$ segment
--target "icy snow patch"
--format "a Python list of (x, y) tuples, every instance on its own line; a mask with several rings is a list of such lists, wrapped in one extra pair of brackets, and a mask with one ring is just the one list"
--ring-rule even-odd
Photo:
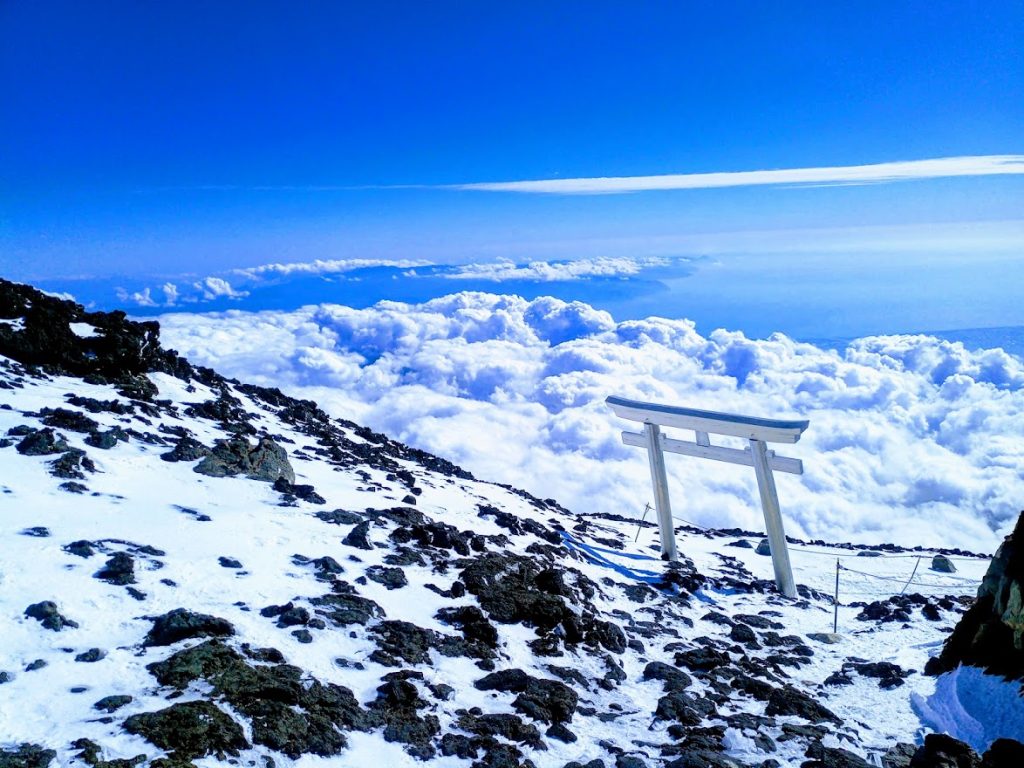
[(76, 336), (83, 338), (92, 338), (99, 335), (99, 330), (90, 324), (86, 323), (76, 322), (68, 324), (71, 330)]
[(933, 694), (926, 698), (915, 693), (911, 695), (913, 708), (925, 726), (950, 735), (967, 743), (981, 754), (998, 738), (1011, 738), (1024, 742), (1024, 698), (1022, 698), (1020, 681), (1009, 681), (997, 676), (985, 674), (980, 668), (961, 666), (939, 677)]

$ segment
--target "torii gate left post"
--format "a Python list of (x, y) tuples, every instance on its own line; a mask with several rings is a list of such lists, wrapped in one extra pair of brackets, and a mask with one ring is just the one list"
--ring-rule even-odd
[[(803, 468), (801, 460), (778, 456), (765, 445), (770, 442), (796, 443), (810, 424), (805, 420), (774, 420), (635, 401), (613, 396), (605, 400), (618, 417), (644, 423), (644, 433), (622, 432), (624, 444), (647, 448), (661, 539), (663, 558), (673, 561), (678, 559), (664, 457), (665, 451), (754, 467), (778, 589), (789, 598), (797, 596), (774, 478), (772, 470), (802, 475)], [(741, 449), (710, 445), (710, 433), (749, 439), (749, 447)], [(690, 442), (666, 438), (661, 432), (661, 426), (694, 430), (697, 441)]]

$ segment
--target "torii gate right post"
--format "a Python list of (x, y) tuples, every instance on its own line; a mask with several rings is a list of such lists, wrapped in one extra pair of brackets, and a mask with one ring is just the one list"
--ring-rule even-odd
[[(797, 594), (772, 470), (802, 475), (803, 468), (801, 460), (778, 456), (765, 445), (770, 442), (797, 443), (810, 421), (774, 420), (635, 401), (611, 395), (605, 401), (618, 417), (644, 423), (644, 433), (622, 432), (624, 444), (647, 448), (660, 532), (663, 558), (673, 561), (678, 559), (664, 458), (665, 451), (754, 467), (773, 563), (776, 585), (782, 594), (792, 598)], [(710, 445), (710, 433), (745, 438), (750, 442), (749, 448), (741, 449)], [(661, 426), (694, 430), (696, 443), (666, 438), (661, 432)]]

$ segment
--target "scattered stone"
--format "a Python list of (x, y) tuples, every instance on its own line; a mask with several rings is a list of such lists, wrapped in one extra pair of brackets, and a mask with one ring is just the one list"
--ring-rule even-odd
[(85, 479), (84, 470), (95, 472), (96, 466), (83, 450), (72, 448), (63, 453), (54, 461), (50, 462), (50, 474), (58, 478), (71, 479)]
[(955, 573), (957, 570), (952, 560), (942, 554), (938, 554), (933, 557), (932, 562), (930, 567), (932, 571), (943, 573)]
[(755, 549), (755, 553), (759, 555), (766, 556), (771, 555), (771, 550), (769, 541), (765, 538), (760, 541)]
[(25, 668), (26, 672), (36, 671), (45, 667), (49, 664), (43, 659), (36, 659), (28, 664)]
[(97, 662), (105, 658), (107, 655), (106, 651), (99, 648), (92, 648), (87, 651), (76, 655), (75, 662), (92, 663)]
[(134, 568), (134, 558), (126, 552), (118, 552), (108, 559), (103, 568), (96, 572), (95, 577), (111, 584), (123, 586), (136, 583)]
[(242, 562), (234, 558), (224, 556), (220, 556), (218, 559), (220, 566), (229, 569), (239, 569), (243, 568)]
[(88, 491), (88, 487), (81, 483), (74, 481), (70, 481), (60, 484), (59, 488), (67, 492), (78, 494), (83, 494)]
[(79, 626), (77, 622), (75, 622), (63, 616), (59, 611), (56, 604), (51, 601), (43, 601), (27, 607), (24, 612), (25, 617), (33, 618), (39, 621), (45, 629), (56, 631), (60, 631), (66, 627), (75, 628)]
[(368, 535), (370, 523), (366, 520), (356, 525), (342, 541), (344, 545), (366, 550), (372, 550), (373, 547), (369, 540)]
[(829, 633), (813, 632), (806, 635), (810, 640), (826, 644), (836, 644), (842, 642), (842, 635), (835, 633)]
[(205, 614), (195, 613), (183, 608), (178, 608), (156, 618), (144, 641), (144, 646), (167, 646), (184, 639), (200, 637), (222, 637), (234, 635), (234, 628), (227, 620)]
[(286, 497), (286, 501), (293, 501), (296, 499), (300, 499), (309, 503), (318, 504), (325, 504), (326, 500), (316, 492), (314, 486), (306, 484), (295, 484), (287, 480), (283, 477), (279, 477), (274, 483), (274, 489), (282, 494)]
[(806, 694), (790, 685), (785, 685), (774, 690), (769, 698), (765, 713), (770, 716), (777, 715), (791, 715), (800, 717), (812, 723), (830, 722), (841, 725), (841, 720), (832, 712)]
[(24, 529), (19, 533), (22, 535), (31, 537), (42, 538), (49, 537), (51, 534), (48, 528), (41, 526), (36, 526)]
[(389, 590), (405, 587), (408, 583), (407, 579), (403, 571), (399, 568), (395, 567), (372, 566), (366, 570), (366, 576), (371, 580), (384, 586)]
[(84, 558), (88, 558), (95, 554), (95, 544), (87, 540), (79, 540), (66, 545), (62, 549), (66, 552), (73, 555)]
[(193, 438), (187, 435), (180, 438), (172, 450), (159, 456), (162, 460), (170, 462), (190, 462), (205, 458), (211, 455), (211, 451), (209, 448)]
[(325, 522), (338, 525), (354, 525), (360, 522), (365, 518), (360, 514), (342, 509), (336, 509), (331, 511), (319, 511), (315, 513), (316, 517)]
[(127, 442), (130, 441), (130, 434), (117, 426), (105, 431), (92, 431), (85, 439), (85, 443), (89, 446), (104, 450), (108, 450), (114, 448), (119, 441)]
[(94, 709), (108, 713), (111, 713), (125, 706), (133, 701), (133, 697), (129, 695), (111, 695), (103, 698), (92, 705)]

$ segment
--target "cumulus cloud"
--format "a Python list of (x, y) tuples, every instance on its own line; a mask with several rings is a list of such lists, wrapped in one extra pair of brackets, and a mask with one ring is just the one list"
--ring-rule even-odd
[(953, 157), (859, 165), (765, 170), (621, 177), (572, 178), (476, 183), (452, 185), (452, 189), (503, 192), (554, 194), (616, 194), (633, 192), (771, 185), (825, 185), (887, 183), (906, 180), (977, 176), (1024, 174), (1024, 155), (990, 155)]
[[(199, 295), (203, 299), (208, 301), (220, 298), (241, 298), (248, 295), (248, 291), (238, 291), (225, 279), (213, 276), (209, 276), (193, 283), (192, 287)], [(165, 285), (164, 290), (166, 296), (168, 292)]]
[[(580, 511), (638, 515), (652, 495), (644, 451), (621, 444), (620, 431), (637, 427), (614, 417), (603, 402), (610, 395), (754, 415), (809, 417), (811, 425), (801, 442), (778, 451), (804, 460), (805, 475), (776, 477), (789, 533), (804, 537), (907, 544), (948, 545), (991, 551), (1024, 504), (1024, 363), (1000, 350), (969, 351), (961, 344), (924, 336), (871, 337), (856, 341), (840, 354), (778, 335), (759, 341), (722, 329), (702, 337), (691, 321), (656, 318), (620, 321), (583, 303), (464, 292), (416, 305), (385, 301), (363, 311), (332, 304), (290, 311), (163, 316), (164, 340), (194, 360), (240, 378), (278, 385), (298, 396), (315, 398), (336, 416), (351, 418), (459, 462), (483, 478), (512, 483)], [(670, 455), (668, 462), (674, 510), (680, 517), (708, 526), (763, 527), (753, 472), (747, 468)]]

